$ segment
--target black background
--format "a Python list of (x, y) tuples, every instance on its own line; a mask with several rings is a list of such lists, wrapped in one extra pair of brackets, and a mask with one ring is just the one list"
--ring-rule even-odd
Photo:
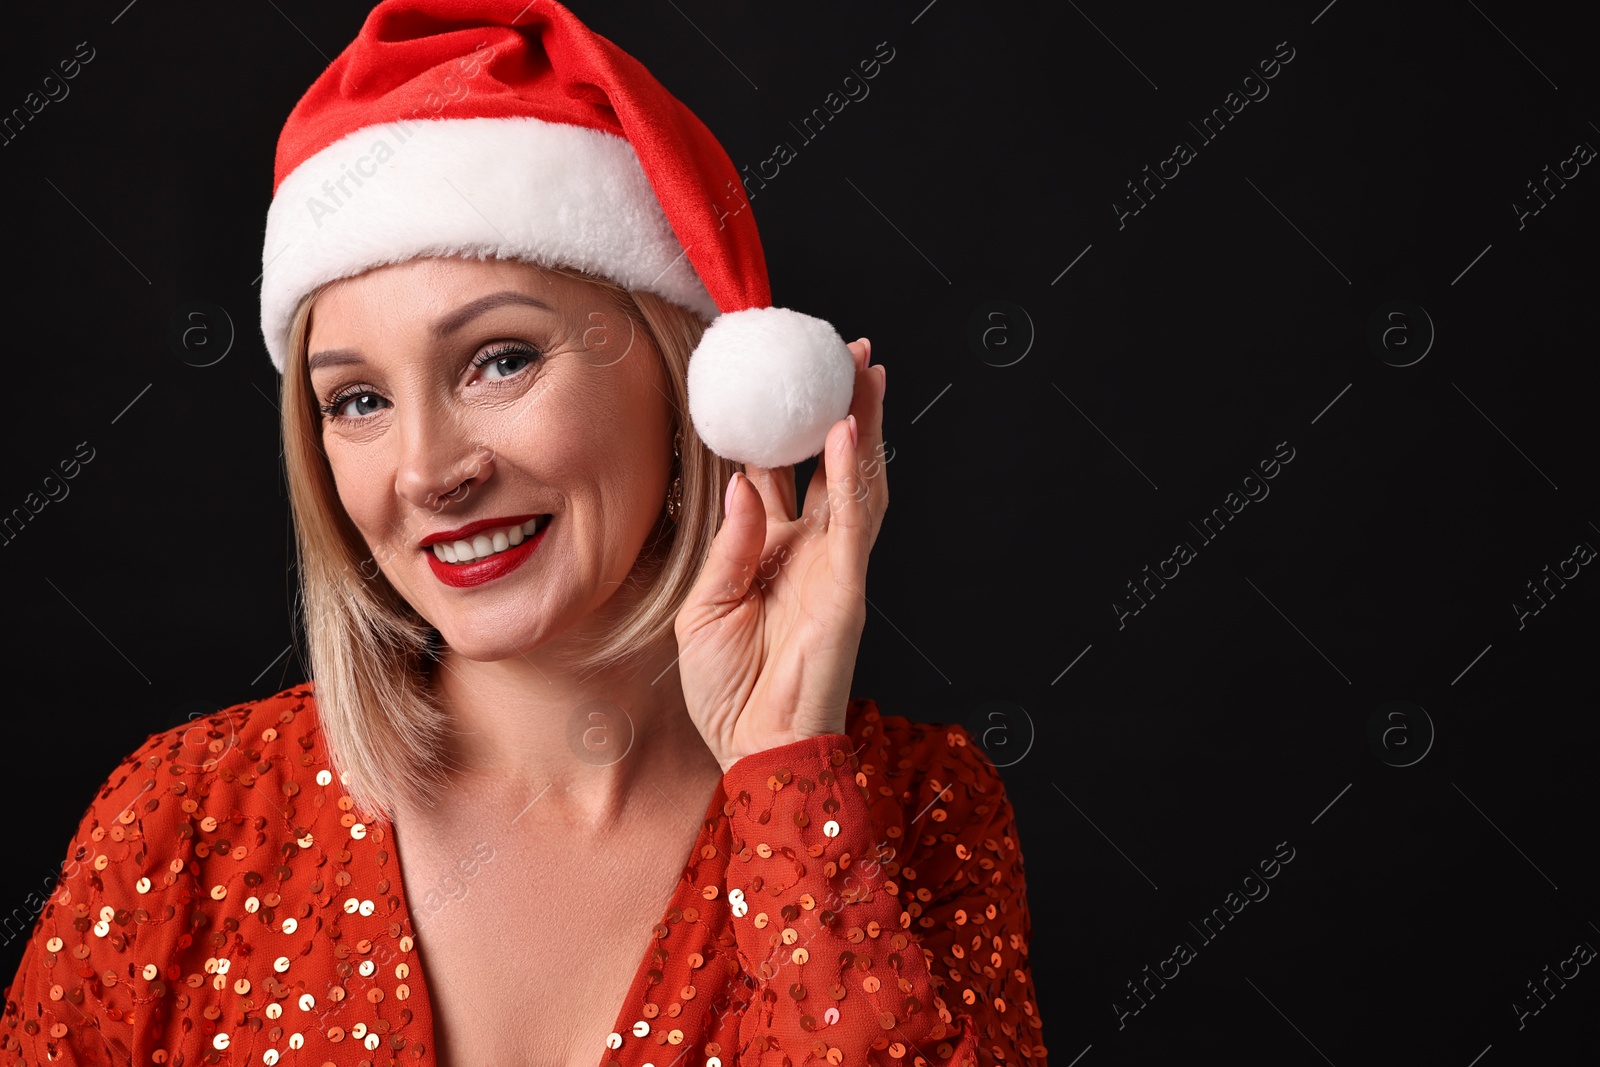
[[(637, 56), (716, 131), (736, 163), (756, 165), (785, 140), (797, 155), (754, 199), (778, 302), (827, 317), (890, 368), (886, 424), (894, 502), (875, 551), (856, 688), (891, 714), (966, 725), (985, 737), (1016, 806), (1035, 930), (1030, 953), (1051, 1061), (1063, 1067), (1217, 1057), (1272, 1064), (1539, 1063), (1592, 1050), (1600, 975), (1587, 966), (1519, 1029), (1512, 1002), (1583, 940), (1600, 947), (1595, 848), (1595, 567), (1589, 565), (1518, 626), (1527, 583), (1600, 539), (1594, 460), (1593, 246), (1600, 181), (1589, 165), (1519, 224), (1527, 183), (1599, 138), (1592, 42), (1566, 4), (1109, 4), (576, 1), (577, 14)], [(96, 2), (42, 7), (4, 29), (0, 114), (9, 113), (85, 40), (95, 57), (0, 153), (8, 396), (0, 512), (17, 507), (84, 441), (95, 458), (0, 551), (13, 651), (0, 916), (8, 915), (0, 971), (13, 974), (33, 913), (96, 786), (147, 734), (303, 679), (290, 645), (288, 528), (271, 369), (257, 327), (261, 242), (277, 132), (298, 95), (358, 30), (366, 4)], [(1190, 930), (1283, 841), (1295, 857), (1212, 944)], [(809, 144), (792, 128), (883, 42), (895, 57)], [(1283, 442), (1292, 458), (1211, 544), (1192, 529)], [(1294, 56), (1210, 144), (1191, 129), (1280, 47)], [(1112, 1004), (1184, 939), (1199, 953), (1141, 1012), (1120, 1019)], [(1197, 154), (1138, 214), (1119, 220), (1113, 205), (1183, 139)], [(1112, 604), (1184, 540), (1194, 560), (1122, 625)], [(173, 346), (167, 331), (200, 300), (225, 311), (211, 314), (210, 348)], [(1410, 302), (1385, 346), (1368, 343), (1369, 323), (1394, 300)], [(1368, 736), (1386, 701), (1408, 702), (1385, 748)]]

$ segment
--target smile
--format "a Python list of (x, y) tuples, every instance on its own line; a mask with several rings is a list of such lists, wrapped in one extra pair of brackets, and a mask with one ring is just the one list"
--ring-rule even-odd
[(517, 521), (491, 520), (487, 523), (474, 523), (444, 537), (437, 535), (422, 547), (428, 567), (443, 584), (456, 588), (474, 587), (494, 580), (513, 572), (530, 557), (544, 538), (553, 517), (547, 513)]
[(544, 515), (523, 522), (482, 531), (469, 538), (437, 542), (430, 547), (436, 558), (448, 564), (466, 564), (505, 552), (533, 536), (547, 523), (552, 516)]

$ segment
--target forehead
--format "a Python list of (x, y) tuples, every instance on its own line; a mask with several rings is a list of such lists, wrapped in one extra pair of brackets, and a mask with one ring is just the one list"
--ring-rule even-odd
[(315, 299), (310, 325), (313, 344), (320, 333), (339, 332), (342, 325), (361, 326), (364, 331), (378, 324), (401, 329), (425, 329), (444, 319), (461, 306), (492, 293), (517, 292), (539, 300), (565, 315), (582, 315), (593, 310), (618, 307), (611, 287), (514, 259), (439, 258), (416, 259), (373, 269), (333, 283)]

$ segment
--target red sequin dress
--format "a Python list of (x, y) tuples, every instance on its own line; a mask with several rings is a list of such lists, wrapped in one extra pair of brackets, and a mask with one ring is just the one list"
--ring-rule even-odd
[[(597, 1067), (870, 1064), (940, 1067), (977, 1063), (1046, 1064), (1027, 950), (1031, 931), (1013, 812), (997, 773), (960, 726), (931, 726), (881, 714), (870, 700), (852, 700), (845, 731), (784, 745), (740, 759), (721, 779), (666, 913), (642, 941), (643, 956), (606, 1046), (593, 1049)], [(151, 736), (107, 781), (87, 811), (6, 995), (0, 1064), (377, 1065), (432, 1067), (437, 1062), (428, 989), (389, 827), (359, 822), (328, 763), (310, 689), (302, 687)], [(215, 759), (192, 763), (196, 727), (208, 730)]]

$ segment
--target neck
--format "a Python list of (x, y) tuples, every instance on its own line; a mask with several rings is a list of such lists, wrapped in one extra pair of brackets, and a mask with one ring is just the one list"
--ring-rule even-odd
[(472, 661), (446, 650), (433, 674), (434, 688), (454, 727), (447, 751), (452, 787), (495, 796), (510, 808), (526, 797), (518, 822), (553, 823), (596, 834), (615, 828), (627, 817), (668, 806), (697, 819), (707, 801), (709, 785), (721, 771), (688, 713), (676, 665), (677, 643), (670, 635), (628, 668), (578, 676), (543, 649), (491, 662)]

